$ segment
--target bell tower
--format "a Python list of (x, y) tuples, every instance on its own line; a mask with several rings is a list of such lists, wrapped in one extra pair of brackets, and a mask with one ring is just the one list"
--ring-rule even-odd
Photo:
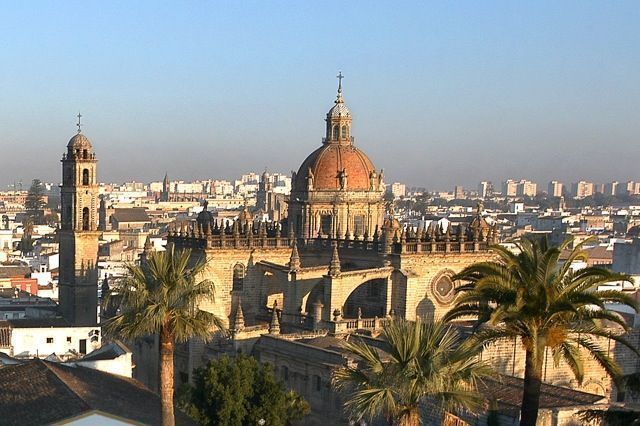
[(80, 114), (78, 114), (78, 132), (70, 140), (67, 146), (67, 150), (62, 159), (61, 212), (61, 228), (59, 232), (60, 253), (59, 280), (59, 305), (62, 315), (72, 326), (89, 326), (97, 324), (97, 300), (98, 278), (97, 262), (99, 231), (97, 227), (98, 191), (96, 170), (97, 162), (90, 140), (81, 133)]

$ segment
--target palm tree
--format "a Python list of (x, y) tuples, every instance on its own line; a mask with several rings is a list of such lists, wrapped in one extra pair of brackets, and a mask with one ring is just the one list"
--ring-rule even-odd
[(160, 342), (160, 387), (163, 425), (174, 425), (173, 399), (174, 391), (174, 342), (185, 342), (192, 338), (209, 339), (215, 329), (223, 329), (224, 325), (221, 319), (211, 313), (197, 309), (197, 305), (202, 299), (213, 299), (214, 285), (210, 280), (197, 281), (197, 277), (202, 273), (207, 264), (201, 260), (190, 266), (191, 250), (175, 250), (171, 245), (166, 251), (152, 253), (142, 265), (127, 265), (128, 277), (119, 284), (111, 293), (120, 300), (120, 312), (106, 322), (106, 330), (125, 339), (130, 340), (153, 334), (159, 334)]
[(441, 410), (462, 409), (475, 410), (481, 406), (483, 399), (475, 390), (476, 381), (494, 374), (488, 363), (480, 361), (475, 357), (482, 349), (481, 345), (472, 346), (467, 342), (461, 343), (459, 333), (452, 327), (441, 322), (427, 323), (396, 320), (384, 327), (382, 334), (382, 352), (363, 342), (348, 342), (344, 345), (347, 352), (356, 357), (356, 363), (350, 363), (334, 371), (333, 381), (337, 388), (345, 392), (347, 396), (345, 407), (354, 419), (383, 417), (391, 424), (410, 426), (421, 424), (419, 405), (428, 400)]
[(628, 295), (616, 290), (597, 291), (598, 285), (618, 280), (629, 281), (630, 277), (598, 267), (588, 267), (576, 271), (572, 270), (572, 262), (579, 260), (586, 260), (588, 256), (583, 247), (588, 240), (572, 249), (563, 264), (559, 257), (574, 241), (569, 237), (559, 246), (550, 246), (546, 240), (524, 238), (516, 242), (514, 252), (498, 245), (492, 248), (496, 255), (496, 260), (477, 263), (466, 268), (454, 278), (466, 283), (457, 289), (460, 294), (453, 309), (446, 314), (445, 320), (476, 318), (479, 324), (474, 338), (486, 345), (504, 339), (521, 338), (526, 355), (521, 415), (521, 426), (535, 425), (538, 413), (543, 364), (547, 347), (551, 352), (556, 365), (563, 359), (579, 382), (584, 378), (583, 350), (590, 354), (615, 381), (620, 375), (620, 368), (598, 342), (599, 338), (612, 339), (625, 345), (637, 352), (620, 334), (607, 327), (607, 323), (616, 324), (626, 330), (627, 326), (622, 317), (605, 306), (610, 302), (629, 306), (638, 311), (637, 302)]

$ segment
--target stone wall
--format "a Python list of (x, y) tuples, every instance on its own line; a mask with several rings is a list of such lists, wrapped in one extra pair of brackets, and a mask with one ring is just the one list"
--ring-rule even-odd
[[(474, 253), (449, 253), (411, 254), (391, 255), (392, 265), (396, 267), (398, 272), (393, 274), (394, 298), (393, 305), (398, 314), (410, 320), (415, 320), (418, 314), (429, 319), (437, 319), (441, 317), (453, 306), (454, 296), (453, 288), (443, 293), (437, 293), (436, 283), (442, 275), (452, 275), (459, 272), (466, 267), (474, 263), (492, 259), (492, 254), (488, 252), (476, 252)], [(394, 288), (398, 282), (398, 288)]]

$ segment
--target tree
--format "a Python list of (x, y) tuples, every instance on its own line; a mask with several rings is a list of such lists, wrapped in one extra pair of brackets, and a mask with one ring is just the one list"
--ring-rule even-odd
[(277, 380), (270, 365), (260, 363), (252, 357), (240, 355), (232, 358), (226, 356), (209, 362), (206, 366), (195, 370), (194, 387), (186, 389), (183, 405), (189, 415), (202, 425), (222, 425), (229, 426), (258, 425), (262, 419), (266, 425), (290, 425), (293, 421), (301, 419), (310, 412), (308, 403), (294, 392), (287, 392), (283, 384)]
[(33, 220), (31, 217), (26, 217), (23, 224), (23, 234), (21, 239), (19, 243), (19, 248), (23, 257), (26, 254), (33, 252), (33, 237), (32, 239), (34, 227)]
[(396, 320), (385, 326), (382, 333), (384, 354), (363, 342), (347, 342), (345, 348), (358, 362), (334, 370), (333, 383), (348, 396), (345, 407), (354, 420), (382, 417), (392, 424), (407, 426), (419, 425), (421, 421), (419, 406), (428, 399), (433, 402), (438, 410), (467, 409), (473, 411), (481, 406), (483, 399), (476, 391), (476, 381), (494, 374), (487, 362), (479, 361), (477, 356), (483, 347), (466, 342), (460, 343), (460, 335), (454, 328), (441, 322), (427, 323)]
[(44, 209), (46, 205), (45, 200), (44, 202), (45, 190), (43, 184), (39, 179), (33, 179), (32, 183), (28, 191), (25, 203), (25, 209), (28, 217), (32, 219), (35, 224), (43, 224), (44, 213)]
[(112, 294), (120, 300), (120, 311), (106, 322), (106, 331), (130, 340), (153, 334), (159, 334), (160, 342), (160, 387), (163, 425), (174, 425), (173, 395), (174, 373), (174, 343), (187, 341), (193, 338), (208, 340), (215, 329), (222, 330), (224, 326), (222, 320), (211, 313), (197, 309), (197, 304), (204, 299), (213, 300), (214, 286), (210, 280), (197, 281), (198, 277), (207, 265), (201, 260), (190, 266), (191, 250), (176, 250), (171, 245), (166, 251), (152, 253), (148, 258), (147, 262), (141, 265), (127, 265), (128, 277), (113, 289)]
[(585, 375), (581, 350), (586, 350), (615, 381), (620, 377), (620, 369), (597, 339), (602, 338), (615, 340), (637, 352), (622, 336), (604, 325), (605, 320), (626, 330), (627, 325), (620, 315), (606, 308), (606, 303), (617, 303), (629, 306), (637, 311), (638, 305), (632, 297), (615, 290), (597, 291), (598, 285), (618, 280), (631, 280), (628, 276), (615, 273), (599, 267), (589, 267), (576, 271), (571, 268), (573, 261), (588, 259), (581, 243), (573, 249), (564, 263), (559, 260), (561, 252), (572, 245), (572, 237), (556, 247), (549, 246), (546, 239), (524, 239), (517, 241), (514, 252), (499, 246), (493, 247), (497, 260), (477, 263), (466, 268), (454, 278), (466, 282), (456, 290), (460, 293), (454, 307), (445, 315), (445, 320), (476, 318), (478, 322), (474, 339), (487, 345), (498, 340), (520, 338), (526, 354), (521, 415), (521, 426), (536, 425), (545, 352), (549, 349), (557, 366), (562, 359), (580, 383)]

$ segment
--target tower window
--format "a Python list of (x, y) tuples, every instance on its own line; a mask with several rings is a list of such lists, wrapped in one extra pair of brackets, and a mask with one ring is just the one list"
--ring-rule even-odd
[(82, 184), (86, 186), (87, 185), (89, 185), (89, 170), (87, 169), (83, 169), (82, 178)]
[(335, 125), (333, 126), (332, 139), (338, 139), (339, 135), (339, 126), (337, 125)]
[(236, 264), (234, 267), (233, 272), (233, 290), (236, 291), (242, 291), (243, 289), (243, 283), (245, 275), (245, 270), (244, 265), (240, 264)]
[(86, 159), (88, 158), (88, 152), (85, 148), (85, 150), (83, 150), (83, 158)]
[(341, 131), (342, 131), (341, 136), (342, 139), (346, 139), (347, 137), (347, 126), (345, 125), (343, 125)]
[(82, 230), (90, 230), (89, 210), (89, 209), (90, 208), (86, 207), (82, 209)]

